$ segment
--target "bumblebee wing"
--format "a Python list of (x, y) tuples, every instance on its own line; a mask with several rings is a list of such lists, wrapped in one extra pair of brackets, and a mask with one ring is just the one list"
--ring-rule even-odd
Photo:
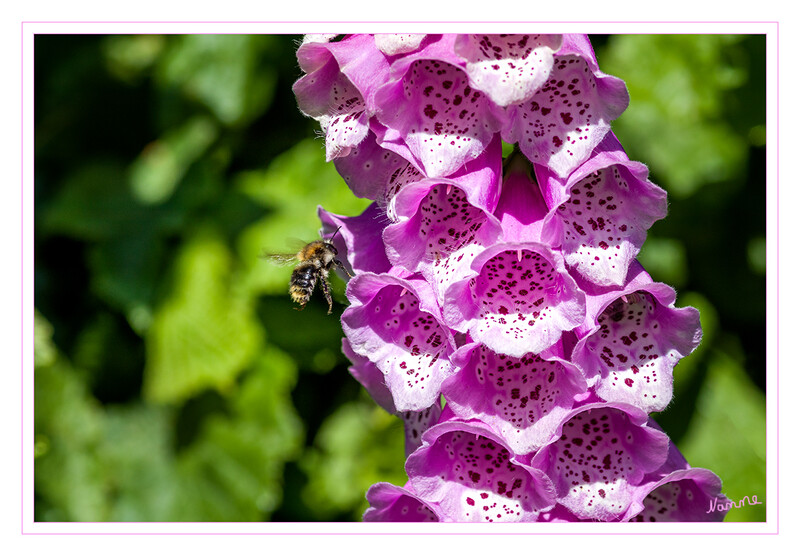
[(310, 241), (303, 240), (295, 237), (290, 237), (286, 239), (286, 246), (292, 251), (296, 253), (303, 249)]
[(279, 253), (263, 253), (260, 257), (270, 261), (276, 264), (283, 265), (293, 265), (298, 263), (298, 260), (295, 254)]

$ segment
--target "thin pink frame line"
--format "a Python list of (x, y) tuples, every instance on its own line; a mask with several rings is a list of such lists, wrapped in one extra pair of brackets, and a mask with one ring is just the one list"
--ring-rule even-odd
[[(382, 535), (387, 533), (360, 532), (356, 533), (300, 532), (295, 533), (267, 532), (210, 533), (196, 532), (94, 532), (90, 533), (74, 532), (25, 532), (24, 453), (24, 388), (25, 274), (24, 231), (25, 133), (24, 60), (25, 24), (151, 24), (180, 25), (205, 24), (264, 24), (277, 25), (300, 24), (326, 24), (337, 25), (352, 22), (266, 21), (21, 21), (21, 197), (21, 255), (21, 365), (22, 369), (21, 398), (21, 534), (26, 535), (299, 535)], [(673, 533), (643, 532), (572, 532), (568, 533), (552, 532), (534, 532), (426, 533), (414, 532), (415, 535), (560, 535), (568, 534), (599, 535), (642, 535), (665, 534), (692, 535), (778, 535), (780, 530), (779, 509), (779, 444), (776, 440), (776, 532), (737, 533), (725, 532), (695, 532)], [(779, 229), (780, 211), (776, 209), (776, 309), (776, 330), (775, 334), (776, 352), (776, 437), (779, 437), (779, 357), (779, 318), (780, 314), (779, 257)], [(779, 21), (626, 21), (622, 22), (600, 22), (626, 25), (633, 24), (710, 24), (715, 25), (738, 24), (767, 24), (775, 26), (776, 45), (779, 45)], [(571, 25), (594, 24), (599, 22), (551, 21), (547, 22), (503, 21), (456, 21), (447, 24), (559, 24), (566, 23)], [(775, 49), (776, 60), (776, 135), (779, 140), (779, 82), (779, 48)], [(359, 21), (355, 25), (382, 24), (427, 24), (432, 22), (404, 21)], [(204, 524), (207, 522), (125, 522), (131, 524)], [(779, 172), (776, 172), (776, 205), (780, 208)], [(779, 150), (776, 150), (776, 167), (779, 168)], [(765, 452), (769, 452), (769, 436), (765, 444)], [(80, 522), (88, 524), (104, 524), (109, 522)], [(107, 33), (65, 33), (63, 34), (108, 34)], [(246, 33), (202, 33), (207, 34), (250, 34)], [(769, 486), (770, 478), (768, 474), (766, 480)], [(651, 33), (628, 33), (642, 35)], [(726, 34), (721, 31), (711, 34)], [(298, 522), (313, 525), (313, 522)], [(670, 33), (675, 34), (696, 34), (692, 33)], [(275, 34), (296, 34), (288, 32)], [(59, 34), (55, 33), (34, 33), (39, 34)], [(757, 35), (770, 33), (751, 33)], [(169, 34), (184, 34), (177, 32)]]

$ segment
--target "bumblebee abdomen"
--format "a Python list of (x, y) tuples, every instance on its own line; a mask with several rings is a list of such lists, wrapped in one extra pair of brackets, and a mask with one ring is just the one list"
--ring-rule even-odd
[(311, 294), (312, 290), (307, 288), (303, 288), (295, 285), (290, 285), (290, 295), (293, 301), (303, 306), (309, 301)]
[(291, 276), (289, 292), (293, 301), (303, 306), (307, 303), (311, 296), (317, 280), (318, 270), (311, 262), (302, 263), (296, 267)]

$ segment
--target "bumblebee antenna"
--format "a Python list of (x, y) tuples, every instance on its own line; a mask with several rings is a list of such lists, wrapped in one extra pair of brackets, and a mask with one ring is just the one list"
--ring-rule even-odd
[(325, 241), (332, 242), (335, 237), (341, 228), (343, 226), (339, 226), (335, 231), (333, 235)]

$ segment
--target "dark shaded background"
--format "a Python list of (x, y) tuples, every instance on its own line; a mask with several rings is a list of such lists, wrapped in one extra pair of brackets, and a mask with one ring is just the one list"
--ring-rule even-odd
[[(331, 521), (360, 519), (367, 487), (378, 480), (404, 484), (402, 425), (374, 404), (350, 375), (340, 350), (343, 283), (335, 279), (336, 314), (328, 317), (324, 300), (316, 295), (303, 314), (293, 310), (286, 291), (290, 269), (274, 267), (258, 257), (265, 251), (291, 251), (292, 238), (313, 239), (318, 232), (317, 205), (339, 214), (357, 215), (367, 204), (354, 198), (325, 158), (316, 123), (299, 114), (290, 86), (300, 75), (294, 53), (300, 37), (232, 35), (166, 36), (37, 36), (35, 40), (35, 469), (35, 519), (50, 521)], [(652, 180), (669, 191), (670, 215), (653, 226), (640, 258), (653, 277), (678, 289), (678, 305), (692, 305), (701, 310), (705, 341), (675, 369), (675, 401), (657, 419), (693, 465), (713, 469), (723, 480), (725, 493), (732, 499), (765, 494), (765, 355), (766, 343), (765, 36), (683, 35), (592, 36), (602, 71), (625, 79), (632, 104), (613, 127), (631, 157), (650, 166)], [(764, 505), (730, 510), (728, 521), (764, 520)]]

